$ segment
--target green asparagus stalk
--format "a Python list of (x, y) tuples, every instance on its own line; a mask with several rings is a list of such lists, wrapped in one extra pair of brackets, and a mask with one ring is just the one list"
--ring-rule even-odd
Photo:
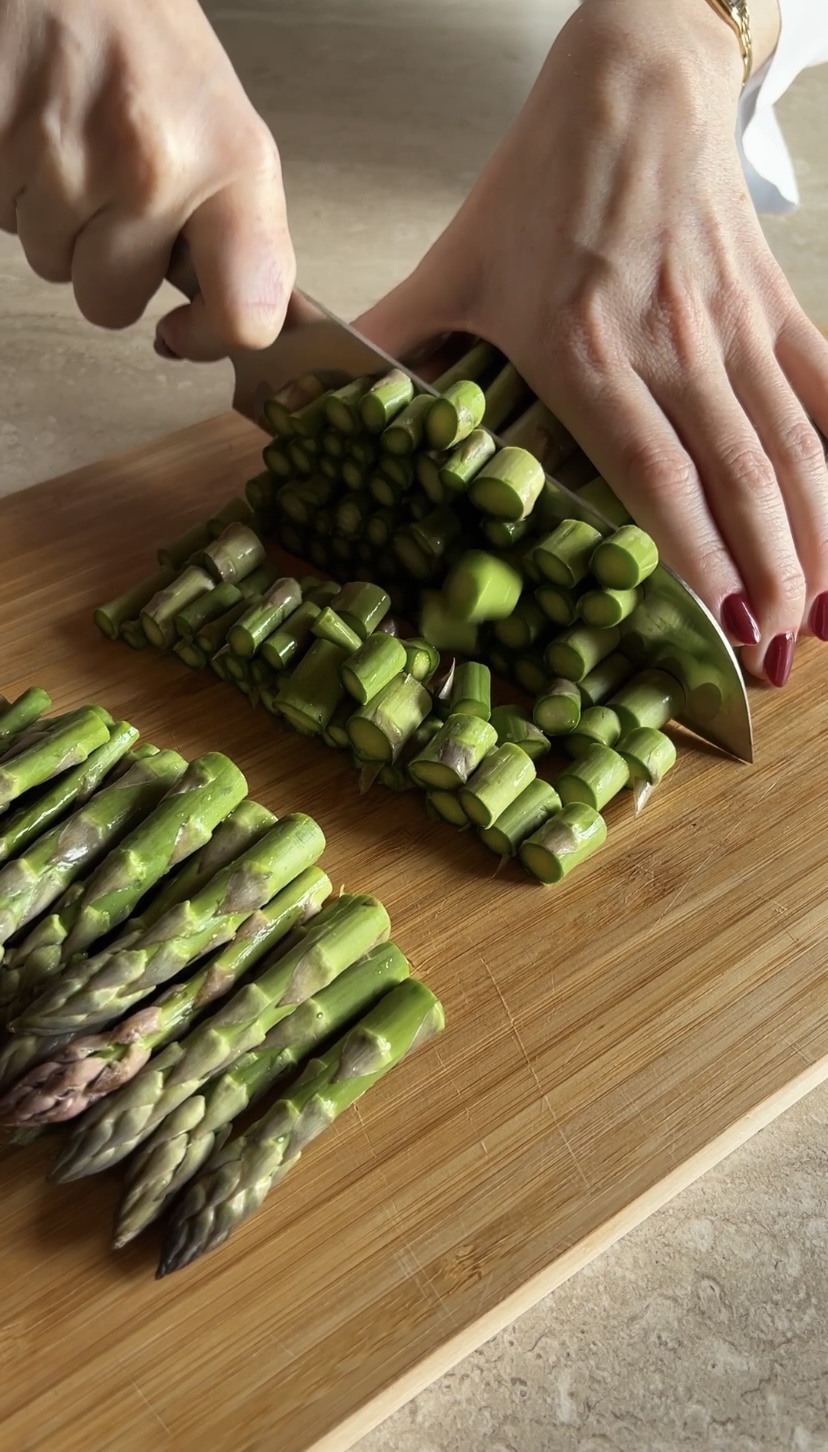
[(93, 1107), (70, 1139), (52, 1174), (59, 1181), (80, 1178), (119, 1162), (151, 1134), (164, 1117), (207, 1082), (227, 1070), (243, 1054), (263, 1044), (270, 1032), (300, 1004), (321, 990), (377, 944), (389, 938), (390, 924), (385, 908), (373, 897), (344, 895), (318, 914), (288, 951), (279, 954), (255, 979), (243, 986), (205, 1022), (192, 1030), (184, 1039), (167, 1045), (131, 1082)]
[(176, 633), (183, 639), (193, 641), (203, 652), (203, 646), (198, 646), (198, 638), (207, 625), (224, 616), (243, 600), (242, 594), (237, 586), (230, 584), (214, 586), (211, 580), (211, 587), (177, 614), (174, 622)]
[(554, 531), (540, 540), (534, 550), (534, 560), (543, 577), (552, 584), (568, 590), (574, 589), (588, 576), (593, 553), (602, 540), (601, 532), (583, 521), (568, 519), (561, 522)]
[[(532, 533), (532, 518), (530, 516), (522, 520), (511, 521), (488, 517), (481, 522), (482, 531), (490, 545), (499, 550), (511, 550)], [(521, 572), (528, 578), (525, 571), (521, 566)]]
[(650, 670), (640, 673), (613, 695), (609, 703), (618, 716), (622, 731), (625, 735), (634, 730), (647, 727), (658, 730), (680, 714), (684, 708), (684, 692), (679, 682), (665, 672), (658, 670)]
[(526, 450), (508, 446), (501, 449), (476, 473), (469, 486), (469, 497), (474, 505), (487, 515), (511, 521), (521, 520), (530, 514), (544, 487), (545, 477), (543, 466)]
[(440, 729), (409, 764), (408, 771), (412, 780), (425, 791), (444, 790), (456, 790), (465, 785), (497, 742), (497, 731), (488, 721), (474, 714), (450, 715)]
[(530, 597), (523, 596), (512, 611), (507, 617), (496, 622), (493, 629), (494, 637), (510, 650), (517, 652), (526, 651), (545, 637), (548, 631), (547, 617), (537, 602)]
[(176, 1210), (162, 1252), (158, 1275), (163, 1276), (190, 1263), (199, 1255), (223, 1243), (232, 1231), (260, 1206), (270, 1189), (294, 1166), (307, 1144), (408, 1054), (441, 1032), (445, 1022), (442, 1007), (428, 988), (412, 979), (391, 990), (367, 1016), (319, 1059), (312, 1059), (298, 1081), (252, 1128), (214, 1153)]
[(321, 612), (321, 606), (310, 599), (305, 599), (301, 604), (277, 631), (267, 637), (260, 648), (262, 658), (276, 671), (285, 671), (301, 654), (307, 645), (313, 640), (312, 627)]
[(525, 402), (530, 395), (526, 384), (512, 364), (507, 362), (485, 390), (485, 413), (483, 421), (486, 428), (496, 433), (511, 419), (521, 404)]
[(645, 727), (631, 731), (619, 741), (617, 749), (629, 772), (630, 780), (634, 783), (642, 783), (651, 787), (658, 785), (666, 774), (675, 764), (677, 757), (676, 749), (672, 740), (659, 730)]
[(543, 655), (538, 651), (529, 651), (515, 658), (513, 665), (512, 674), (515, 681), (530, 697), (536, 697), (545, 691), (549, 680), (549, 673), (546, 667)]
[(326, 427), (328, 420), (328, 402), (331, 396), (326, 390), (323, 394), (309, 399), (294, 411), (292, 418), (292, 425), (295, 436), (301, 439), (307, 445), (314, 445)]
[(633, 672), (633, 667), (628, 658), (619, 652), (613, 651), (595, 666), (579, 683), (583, 704), (590, 707), (600, 705), (610, 699), (629, 679)]
[(288, 457), (293, 473), (303, 478), (308, 478), (312, 474), (314, 466), (314, 454), (310, 440), (301, 440), (297, 438), (290, 441), (287, 446)]
[(314, 622), (310, 630), (315, 638), (329, 642), (350, 655), (356, 653), (363, 644), (362, 638), (352, 629), (331, 606), (324, 608)]
[(119, 842), (122, 836), (151, 812), (185, 770), (185, 761), (174, 752), (163, 752), (134, 766), (124, 777), (101, 790), (69, 817), (38, 839), (23, 855), (8, 863), (0, 872), (0, 943), (5, 943), (13, 934), (40, 915), (74, 882)]
[(491, 714), (491, 674), (488, 666), (476, 661), (469, 661), (458, 665), (456, 669), (450, 695), (450, 710), (452, 715), (461, 715), (474, 716), (484, 721), (489, 721)]
[(31, 803), (27, 803), (0, 824), (0, 864), (21, 853), (42, 834), (59, 822), (71, 808), (83, 805), (94, 795), (114, 766), (121, 761), (138, 738), (139, 732), (127, 722), (121, 722), (111, 729), (109, 740), (92, 752), (85, 762), (60, 776)]
[(497, 447), (494, 439), (487, 429), (477, 427), (452, 452), (441, 468), (439, 477), (446, 495), (452, 496), (466, 493), (473, 479), (495, 454)]
[(537, 778), (528, 784), (520, 794), (501, 814), (490, 827), (481, 829), (479, 835), (482, 842), (492, 851), (501, 857), (515, 857), (522, 843), (542, 826), (553, 814), (561, 809), (561, 801), (555, 789), (546, 781)]
[(550, 817), (546, 822), (521, 844), (519, 851), (520, 860), (529, 872), (545, 886), (560, 883), (573, 869), (580, 865), (604, 845), (607, 835), (606, 825), (599, 813), (586, 804), (568, 805)]
[(561, 627), (568, 627), (575, 624), (579, 617), (579, 597), (575, 592), (564, 587), (548, 584), (536, 587), (533, 598), (546, 619)]
[(629, 767), (621, 755), (610, 747), (595, 744), (579, 757), (556, 782), (556, 788), (563, 803), (567, 806), (578, 804), (586, 805), (600, 812), (606, 804), (628, 784), (630, 777)]
[(294, 729), (304, 734), (320, 735), (329, 725), (346, 694), (341, 677), (341, 668), (349, 658), (349, 653), (327, 640), (315, 640), (310, 649), (291, 673), (283, 676), (277, 694), (277, 702), (280, 712)]
[(51, 706), (52, 701), (48, 693), (40, 688), (31, 688), (26, 691), (12, 704), (7, 703), (0, 720), (0, 753), (4, 753), (20, 736), (34, 726)]
[(94, 621), (100, 631), (108, 638), (114, 640), (118, 639), (125, 622), (137, 619), (141, 611), (157, 593), (169, 587), (176, 578), (177, 571), (170, 567), (165, 567), (117, 598), (97, 608), (94, 613)]
[(430, 813), (451, 825), (461, 830), (469, 827), (469, 819), (463, 807), (456, 790), (435, 789), (427, 794), (426, 801), (427, 807)]
[(591, 560), (591, 569), (600, 584), (609, 590), (632, 590), (643, 583), (657, 568), (659, 560), (657, 547), (649, 535), (633, 524), (623, 526), (596, 547)]
[(618, 625), (633, 613), (642, 599), (641, 592), (638, 588), (629, 590), (618, 590), (606, 589), (586, 592), (580, 596), (578, 603), (579, 614), (586, 624), (600, 628), (606, 628)]
[(387, 374), (372, 382), (360, 400), (359, 409), (362, 424), (372, 434), (381, 434), (400, 412), (409, 405), (414, 396), (414, 381), (400, 369), (392, 369)]
[(205, 652), (200, 649), (193, 640), (178, 640), (173, 646), (173, 653), (189, 668), (195, 670), (203, 670), (208, 664), (208, 658)]
[(428, 452), (422, 452), (417, 456), (415, 466), (415, 474), (419, 486), (431, 502), (436, 505), (444, 504), (448, 495), (441, 478), (441, 470), (450, 456), (443, 452)]
[(375, 549), (382, 549), (390, 543), (400, 525), (400, 517), (394, 510), (387, 508), (380, 508), (369, 515), (366, 521), (365, 530), (365, 537)]
[(274, 397), (265, 403), (264, 412), (268, 425), (277, 436), (284, 439), (292, 438), (296, 429), (296, 412), (324, 396), (327, 391), (324, 384), (313, 374), (306, 374), (284, 386)]
[(436, 568), (436, 561), (423, 547), (413, 533), (413, 526), (404, 526), (395, 536), (393, 546), (395, 554), (404, 572), (412, 579), (423, 582), (433, 578)]
[(615, 711), (605, 706), (594, 706), (583, 710), (577, 731), (568, 736), (563, 744), (569, 755), (576, 759), (583, 756), (593, 745), (602, 745), (608, 747), (615, 747), (621, 735), (621, 726)]
[(40, 1056), (38, 1064), (15, 1082), (0, 1102), (0, 1123), (28, 1126), (65, 1121), (85, 1112), (91, 1105), (135, 1078), (154, 1052), (187, 1031), (208, 1006), (229, 993), (247, 973), (294, 929), (316, 915), (332, 888), (329, 878), (317, 867), (308, 867), (259, 909), (249, 914), (230, 942), (189, 979), (168, 989), (150, 1006), (138, 1009), (123, 1021), (98, 1034), (73, 1037)]
[(121, 1248), (151, 1223), (226, 1139), (233, 1121), (267, 1091), (291, 1074), (335, 1037), (368, 1012), (392, 988), (409, 978), (410, 966), (398, 947), (391, 942), (379, 945), (343, 973), (328, 986), (299, 1006), (269, 1034), (263, 1045), (242, 1057), (229, 1069), (167, 1116), (150, 1138), (127, 1163), (126, 1189), (116, 1223), (115, 1246)]
[(174, 644), (176, 636), (175, 620), (180, 611), (213, 588), (213, 581), (206, 571), (195, 565), (187, 567), (169, 586), (155, 594), (140, 612), (140, 623), (147, 638), (155, 648), (168, 649)]
[[(207, 522), (207, 529), (211, 539), (218, 538), (230, 524), (237, 523), (250, 524), (253, 512), (247, 499), (239, 496), (234, 496), (225, 503)], [(267, 477), (272, 489), (272, 481), (268, 473)], [(268, 503), (266, 498), (262, 503)]]
[(431, 448), (438, 450), (452, 449), (469, 436), (472, 431), (482, 424), (486, 409), (486, 396), (478, 384), (471, 380), (460, 380), (450, 385), (439, 397), (431, 400), (431, 406), (425, 411), (425, 431)]
[(494, 707), (491, 714), (491, 723), (497, 733), (497, 744), (501, 745), (508, 742), (518, 745), (535, 763), (549, 752), (551, 743), (543, 731), (534, 721), (528, 711), (521, 707), (513, 705)]
[(431, 712), (432, 702), (429, 692), (420, 682), (405, 672), (401, 672), (377, 692), (369, 701), (350, 716), (347, 727), (350, 743), (357, 754), (364, 762), (395, 763), (407, 741)]
[(349, 383), (338, 389), (327, 394), (325, 401), (325, 420), (329, 426), (343, 434), (352, 435), (358, 432), (361, 422), (361, 403), (371, 385), (369, 379), (361, 378)]
[(378, 632), (368, 637), (360, 646), (340, 667), (341, 680), (349, 696), (362, 706), (370, 700), (395, 677), (408, 668), (408, 643), (404, 644), (393, 636)]
[(170, 980), (192, 963), (230, 940), (248, 918), (317, 860), (324, 847), (324, 836), (315, 822), (301, 813), (281, 819), (259, 842), (219, 873), (194, 897), (173, 907), (144, 932), (129, 927), (116, 941), (94, 955), (71, 963), (59, 980), (26, 1010), (20, 1023), (21, 1030), (48, 1034), (82, 1031), (112, 1022), (160, 985)]
[(537, 775), (532, 759), (515, 743), (504, 743), (488, 755), (459, 793), (460, 802), (469, 820), (477, 827), (490, 827)]
[(65, 718), (28, 749), (0, 764), (0, 814), (25, 793), (48, 782), (85, 761), (98, 748), (108, 742), (110, 734), (109, 728), (93, 708), (87, 707)]
[[(145, 895), (169, 872), (206, 844), (215, 829), (246, 797), (247, 785), (242, 773), (227, 757), (215, 752), (195, 759), (183, 773), (178, 773), (163, 799), (108, 856), (88, 880), (78, 916), (65, 945), (65, 960), (81, 953), (101, 937), (127, 920)], [(151, 770), (167, 752), (142, 763), (144, 770)]]
[(462, 619), (452, 612), (448, 605), (444, 591), (423, 591), (420, 598), (420, 615), (419, 622), (421, 634), (439, 650), (455, 650), (470, 657), (477, 652), (479, 636), (478, 627), (474, 621)]
[(547, 646), (545, 653), (545, 662), (551, 674), (579, 683), (583, 681), (605, 657), (615, 651), (621, 638), (618, 628), (599, 630), (582, 625), (573, 627), (560, 635)]
[(393, 420), (383, 431), (381, 437), (381, 448), (392, 455), (411, 456), (423, 445), (426, 419), (433, 402), (432, 396), (428, 394), (414, 395), (411, 401)]
[(193, 557), (210, 542), (210, 533), (205, 523), (199, 523), (168, 544), (160, 547), (157, 553), (157, 559), (160, 566), (179, 571), (191, 561)]
[(198, 557), (198, 561), (217, 583), (227, 582), (237, 584), (265, 561), (265, 548), (260, 538), (246, 524), (234, 523), (227, 527), (223, 534), (209, 544)]
[(559, 678), (549, 681), (543, 693), (534, 701), (533, 718), (536, 724), (549, 736), (569, 735), (577, 729), (581, 715), (581, 696), (577, 684), (566, 679)]
[(425, 684), (433, 677), (440, 664), (440, 652), (431, 642), (422, 637), (411, 637), (404, 642), (405, 656), (404, 669), (417, 680)]
[(474, 623), (490, 620), (502, 620), (510, 614), (519, 601), (523, 583), (520, 574), (505, 561), (484, 551), (469, 550), (462, 555), (448, 575), (444, 587), (444, 592), (449, 611), (458, 620)]
[(286, 517), (302, 528), (315, 526), (320, 511), (330, 502), (334, 491), (331, 481), (322, 476), (287, 485), (279, 490), (277, 500), (280, 512)]
[(376, 630), (389, 611), (391, 602), (387, 591), (375, 584), (363, 581), (355, 581), (347, 584), (337, 593), (331, 602), (332, 607), (355, 633), (364, 641)]
[(291, 577), (285, 577), (277, 580), (264, 595), (231, 625), (227, 635), (227, 642), (238, 656), (251, 658), (269, 636), (275, 632), (302, 604), (302, 591), (298, 581)]
[(579, 498), (596, 510), (612, 525), (618, 528), (632, 522), (631, 517), (609, 486), (602, 478), (598, 477), (584, 484), (577, 490)]

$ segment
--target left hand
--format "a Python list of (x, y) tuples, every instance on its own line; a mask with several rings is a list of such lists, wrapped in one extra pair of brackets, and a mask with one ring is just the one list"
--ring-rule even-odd
[(483, 336), (499, 346), (577, 440), (638, 522), (654, 536), (664, 557), (703, 598), (742, 652), (746, 667), (779, 687), (789, 676), (796, 636), (808, 631), (828, 640), (828, 473), (815, 425), (828, 434), (828, 344), (805, 317), (765, 241), (744, 181), (735, 136), (743, 67), (734, 35), (704, 0), (586, 0), (558, 37), (526, 106), (458, 214), (412, 275), (356, 324), (391, 355), (405, 358), (431, 338), (452, 330)]

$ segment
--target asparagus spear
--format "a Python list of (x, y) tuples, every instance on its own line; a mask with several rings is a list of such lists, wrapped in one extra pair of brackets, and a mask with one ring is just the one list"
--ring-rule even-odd
[(502, 857), (515, 857), (522, 842), (538, 830), (553, 814), (561, 809), (561, 800), (554, 788), (547, 781), (537, 778), (528, 784), (515, 800), (500, 814), (491, 827), (480, 829), (479, 835), (482, 842), (492, 851)]
[(136, 620), (144, 606), (160, 591), (170, 586), (176, 578), (177, 571), (170, 567), (165, 567), (117, 598), (97, 608), (94, 613), (94, 621), (100, 631), (108, 638), (114, 640), (118, 639), (125, 622)]
[(537, 587), (534, 592), (534, 599), (546, 618), (561, 627), (569, 627), (577, 622), (579, 615), (579, 597), (574, 591), (561, 586), (546, 584)]
[[(67, 960), (128, 919), (138, 903), (164, 875), (206, 844), (221, 821), (240, 804), (246, 794), (246, 782), (241, 772), (226, 756), (210, 752), (192, 762), (183, 773), (177, 773), (169, 790), (153, 811), (109, 855), (88, 881), (76, 920), (64, 947)], [(158, 756), (143, 763), (145, 770), (157, 769)]]
[(407, 667), (408, 647), (393, 636), (382, 633), (375, 633), (368, 637), (356, 652), (343, 662), (340, 668), (341, 680), (349, 696), (363, 706), (396, 676)]
[(675, 745), (669, 737), (659, 730), (641, 727), (630, 732), (619, 741), (617, 749), (628, 769), (630, 778), (633, 782), (642, 782), (649, 786), (656, 786), (674, 765), (677, 757)]
[(552, 532), (541, 539), (534, 548), (534, 560), (542, 576), (554, 585), (571, 590), (580, 584), (589, 574), (592, 555), (602, 540), (600, 532), (589, 524), (579, 520), (565, 519)]
[(471, 482), (468, 493), (472, 503), (484, 513), (502, 519), (513, 521), (521, 520), (530, 514), (544, 487), (545, 477), (543, 468), (536, 458), (526, 450), (510, 446), (501, 449), (480, 469)]
[(0, 753), (4, 753), (13, 742), (36, 723), (50, 707), (53, 702), (47, 692), (39, 688), (31, 688), (17, 698), (13, 704), (6, 703), (6, 707), (0, 719)]
[(658, 670), (641, 672), (611, 698), (610, 705), (617, 714), (623, 734), (645, 727), (659, 730), (684, 709), (684, 692), (679, 682), (665, 672)]
[(351, 629), (364, 641), (376, 630), (390, 609), (390, 597), (384, 589), (370, 582), (356, 581), (347, 584), (336, 594), (330, 604)]
[(51, 905), (70, 884), (118, 843), (125, 833), (155, 808), (163, 796), (185, 770), (185, 761), (174, 752), (160, 752), (155, 756), (136, 764), (124, 777), (100, 791), (65, 821), (57, 825), (33, 844), (24, 855), (9, 863), (0, 872), (0, 944)]
[(548, 631), (547, 618), (538, 602), (530, 597), (523, 596), (508, 617), (495, 623), (493, 630), (495, 638), (510, 650), (518, 652), (525, 651), (543, 639)]
[(459, 793), (460, 802), (469, 820), (478, 827), (490, 827), (535, 777), (536, 771), (533, 761), (514, 743), (504, 743), (489, 754)]
[(0, 764), (0, 814), (22, 795), (82, 763), (98, 748), (108, 742), (110, 733), (108, 727), (91, 706), (67, 717), (27, 750)]
[(62, 1040), (54, 1051), (39, 1055), (38, 1065), (17, 1081), (0, 1102), (0, 1122), (27, 1126), (69, 1120), (134, 1078), (149, 1060), (152, 1053), (188, 1029), (207, 1006), (230, 993), (239, 980), (297, 926), (315, 915), (330, 892), (332, 883), (318, 867), (307, 867), (265, 904), (247, 917), (230, 942), (189, 979), (170, 988), (148, 1007), (142, 1008), (104, 1032)]
[(563, 744), (569, 755), (574, 758), (581, 757), (595, 744), (611, 747), (615, 747), (621, 735), (621, 726), (617, 714), (611, 708), (603, 706), (594, 706), (583, 710), (577, 730), (568, 736)]
[(466, 492), (474, 478), (495, 453), (497, 446), (490, 432), (484, 428), (476, 428), (453, 451), (440, 470), (439, 478), (446, 495), (458, 495)]
[(579, 497), (596, 510), (612, 525), (619, 527), (632, 522), (630, 515), (603, 478), (598, 477), (584, 484), (577, 490)]
[(557, 884), (605, 843), (607, 834), (606, 824), (600, 814), (588, 805), (575, 804), (566, 806), (559, 812), (555, 813), (536, 831), (522, 843), (519, 849), (520, 860), (530, 873), (545, 885)]
[(360, 417), (363, 425), (371, 434), (380, 434), (412, 400), (414, 395), (414, 381), (402, 370), (394, 368), (385, 375), (371, 383), (359, 402)]
[(633, 666), (626, 656), (614, 650), (601, 661), (578, 683), (584, 705), (592, 707), (603, 704), (628, 681), (633, 672)]
[(205, 652), (200, 649), (193, 640), (178, 640), (173, 646), (173, 653), (177, 655), (184, 665), (193, 670), (202, 670), (208, 665), (208, 657)]
[(556, 787), (564, 805), (584, 804), (599, 812), (630, 780), (629, 766), (620, 754), (608, 746), (596, 744), (589, 747), (556, 782)]
[(620, 641), (620, 631), (616, 628), (601, 630), (583, 625), (573, 627), (560, 635), (550, 643), (545, 652), (545, 660), (549, 670), (555, 676), (565, 678), (577, 683), (582, 682), (606, 656), (614, 652)]
[(327, 640), (316, 640), (292, 673), (282, 676), (276, 699), (279, 711), (296, 730), (304, 734), (320, 735), (329, 725), (346, 694), (341, 677), (341, 668), (349, 658), (349, 653)]
[(546, 667), (543, 655), (538, 651), (529, 651), (516, 658), (513, 663), (512, 674), (515, 681), (528, 695), (535, 697), (543, 693), (546, 688), (549, 678), (549, 672)]
[(268, 425), (274, 433), (285, 439), (292, 437), (296, 428), (296, 412), (326, 395), (325, 385), (314, 374), (306, 374), (288, 383), (271, 399), (265, 403), (264, 412)]
[(432, 643), (423, 637), (412, 637), (404, 641), (405, 655), (405, 668), (407, 672), (418, 680), (425, 684), (433, 677), (440, 664), (440, 653)]
[(306, 598), (299, 607), (277, 631), (267, 637), (260, 649), (262, 657), (275, 671), (284, 671), (300, 655), (304, 648), (312, 640), (312, 625), (321, 612), (320, 604)]
[(659, 559), (657, 547), (651, 537), (633, 523), (623, 526), (596, 547), (591, 560), (591, 569), (601, 585), (608, 589), (621, 590), (631, 590), (642, 584), (656, 569)]
[(462, 555), (448, 575), (444, 588), (445, 599), (452, 615), (460, 621), (477, 623), (488, 620), (501, 620), (510, 614), (520, 599), (523, 583), (520, 574), (505, 561), (484, 551), (470, 550)]
[(426, 418), (433, 402), (433, 397), (428, 394), (414, 395), (411, 401), (393, 420), (384, 430), (381, 436), (381, 447), (390, 454), (408, 456), (414, 454), (420, 447), (423, 442)]
[(456, 669), (450, 695), (450, 710), (452, 715), (463, 715), (474, 716), (483, 721), (489, 721), (491, 714), (491, 674), (487, 665), (475, 661), (460, 663)]
[[(533, 522), (531, 516), (517, 521), (511, 521), (489, 517), (485, 518), (481, 524), (482, 531), (491, 545), (500, 550), (511, 550), (526, 537), (531, 534)], [(535, 571), (531, 576), (535, 579)], [(526, 575), (527, 571), (521, 570)]]
[(138, 731), (127, 722), (119, 722), (110, 731), (109, 740), (92, 752), (85, 762), (62, 775), (31, 803), (27, 803), (3, 822), (0, 832), (0, 864), (23, 851), (42, 834), (62, 819), (70, 808), (84, 804), (97, 791), (112, 768), (122, 760), (139, 735)]
[(560, 678), (549, 681), (542, 695), (535, 700), (533, 712), (533, 720), (548, 736), (568, 735), (577, 729), (581, 714), (581, 698), (578, 686), (573, 682)]
[(519, 746), (535, 763), (550, 751), (550, 742), (540, 727), (536, 725), (529, 713), (524, 708), (512, 705), (495, 707), (491, 715), (491, 723), (496, 729), (498, 746), (507, 741)]
[(366, 762), (395, 763), (407, 741), (431, 712), (432, 702), (429, 692), (420, 682), (405, 672), (401, 672), (377, 692), (370, 700), (351, 715), (347, 724), (349, 739), (358, 756)]
[(241, 988), (203, 1024), (192, 1030), (183, 1040), (170, 1044), (129, 1083), (92, 1108), (69, 1140), (55, 1167), (53, 1178), (67, 1181), (100, 1171), (121, 1160), (150, 1135), (164, 1117), (207, 1082), (230, 1067), (241, 1055), (263, 1044), (269, 1032), (300, 1004), (326, 986), (389, 934), (390, 924), (386, 911), (375, 898), (343, 895), (319, 914), (289, 951), (281, 954), (252, 981)]
[(497, 742), (497, 732), (489, 722), (473, 714), (449, 715), (441, 728), (409, 764), (408, 771), (413, 781), (425, 790), (456, 790), (465, 784)]
[(459, 829), (463, 829), (469, 826), (469, 819), (455, 790), (436, 789), (428, 793), (426, 800), (427, 806), (431, 813)]
[(351, 655), (358, 651), (363, 643), (361, 638), (342, 618), (332, 607), (328, 606), (317, 616), (312, 625), (311, 632), (317, 639), (325, 640)]
[(365, 378), (359, 378), (326, 395), (324, 406), (325, 420), (333, 428), (346, 435), (353, 435), (359, 430), (361, 419), (361, 404), (370, 386), (370, 381)]
[(226, 582), (237, 584), (265, 561), (266, 550), (261, 540), (246, 524), (234, 523), (227, 527), (223, 534), (209, 544), (198, 557), (198, 561), (217, 583)]
[(258, 1208), (273, 1185), (282, 1179), (297, 1161), (306, 1145), (410, 1052), (441, 1032), (445, 1022), (442, 1007), (428, 988), (412, 979), (391, 990), (369, 1014), (321, 1058), (312, 1060), (294, 1086), (252, 1128), (214, 1153), (177, 1208), (162, 1252), (158, 1275), (163, 1276), (190, 1263), (199, 1255), (220, 1245), (235, 1228)]
[(290, 577), (279, 578), (265, 593), (258, 602), (254, 603), (228, 630), (227, 641), (236, 654), (245, 658), (252, 657), (267, 638), (272, 634), (298, 609), (302, 602), (302, 591), (298, 581)]
[(486, 396), (478, 384), (471, 380), (459, 380), (450, 385), (439, 397), (433, 399), (430, 406), (425, 412), (425, 429), (431, 448), (439, 450), (451, 449), (469, 436), (483, 421), (486, 411)]
[(585, 592), (579, 597), (578, 604), (579, 614), (586, 624), (600, 628), (606, 628), (618, 625), (635, 611), (642, 597), (640, 589), (635, 588), (628, 590), (605, 589)]
[(380, 944), (313, 997), (309, 998), (270, 1032), (262, 1046), (241, 1057), (228, 1071), (209, 1083), (202, 1093), (193, 1095), (163, 1120), (152, 1136), (127, 1163), (126, 1191), (118, 1213), (115, 1237), (116, 1248), (125, 1245), (158, 1216), (176, 1193), (194, 1177), (213, 1151), (226, 1141), (232, 1121), (276, 1084), (310, 1058), (331, 1036), (339, 1034), (370, 1010), (389, 989), (406, 980), (410, 973), (409, 962), (394, 943)]
[(455, 650), (472, 656), (478, 648), (478, 625), (473, 621), (462, 619), (450, 610), (443, 591), (423, 591), (420, 600), (420, 628), (422, 635), (440, 650)]

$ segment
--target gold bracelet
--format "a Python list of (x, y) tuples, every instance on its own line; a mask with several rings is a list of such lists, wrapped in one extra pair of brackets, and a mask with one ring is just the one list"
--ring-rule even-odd
[(747, 0), (707, 0), (712, 8), (730, 25), (740, 42), (743, 60), (743, 89), (750, 78), (753, 67), (753, 46), (750, 16)]

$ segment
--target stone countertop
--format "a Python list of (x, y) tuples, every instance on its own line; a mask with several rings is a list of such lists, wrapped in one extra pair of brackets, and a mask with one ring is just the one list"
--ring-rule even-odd
[[(754, 1452), (828, 1452), (828, 1086), (805, 1100), (362, 1441), (358, 1452)], [(343, 315), (354, 315), (406, 272), (445, 223), (521, 102), (559, 21), (572, 7), (564, 0), (422, 0), (404, 11), (397, 0), (308, 0), (301, 6), (274, 0), (213, 0), (205, 6), (282, 148), (302, 284)], [(229, 370), (162, 365), (149, 347), (160, 298), (142, 324), (120, 336), (95, 332), (78, 319), (71, 296), (30, 276), (13, 240), (0, 237), (0, 494), (209, 416), (228, 406)], [(779, 109), (800, 177), (804, 206), (794, 218), (768, 223), (768, 237), (814, 320), (828, 326), (828, 71), (802, 79)]]

